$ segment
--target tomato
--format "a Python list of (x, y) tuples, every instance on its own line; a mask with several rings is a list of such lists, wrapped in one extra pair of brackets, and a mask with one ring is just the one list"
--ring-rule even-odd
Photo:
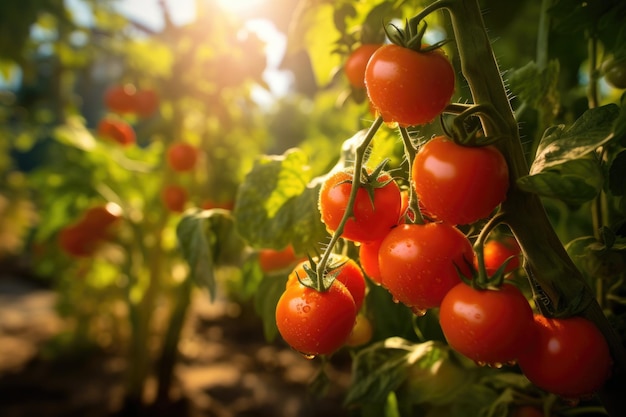
[[(366, 285), (363, 273), (359, 265), (352, 259), (346, 256), (332, 254), (327, 265), (327, 270), (326, 274), (331, 274), (335, 276), (335, 280), (340, 282), (348, 289), (354, 300), (357, 311), (361, 309), (366, 293)], [(307, 273), (304, 268), (306, 264), (310, 268), (309, 260), (305, 260), (298, 263), (288, 277), (287, 286), (298, 283), (298, 276), (301, 280), (307, 277)], [(317, 258), (313, 261), (318, 262)]]
[(505, 274), (514, 271), (520, 267), (520, 257), (521, 249), (516, 239), (512, 236), (505, 236), (499, 239), (492, 239), (487, 241), (484, 246), (483, 249), (484, 262), (487, 274), (491, 277), (508, 259), (504, 272)]
[(373, 334), (373, 329), (371, 321), (363, 314), (357, 314), (355, 323), (353, 328), (348, 338), (345, 342), (347, 346), (355, 347), (363, 345), (371, 341)]
[(420, 148), (415, 157), (412, 169), (412, 178), (418, 198), (425, 209), (439, 220), (459, 225), (470, 224), (480, 219), (488, 217), (493, 211), (506, 197), (509, 185), (509, 175), (507, 163), (502, 154), (493, 146), (472, 147), (462, 146), (443, 136), (439, 136), (430, 140)]
[(439, 314), (441, 328), (450, 346), (462, 354), (478, 363), (491, 364), (496, 366), (515, 361), (525, 350), (532, 335), (533, 323), (533, 313), (530, 305), (521, 291), (514, 285), (506, 283), (496, 290), (489, 289), (485, 290), (473, 288), (462, 282), (450, 290), (442, 301)]
[(80, 223), (76, 223), (67, 226), (60, 230), (57, 238), (59, 246), (66, 253), (74, 257), (87, 257), (92, 255), (96, 248), (97, 244), (97, 237), (89, 230), (83, 227)]
[(126, 84), (124, 85), (115, 85), (110, 87), (105, 91), (104, 98), (104, 106), (111, 111), (120, 114), (133, 113), (135, 108), (135, 98), (136, 88), (131, 84)]
[(321, 292), (307, 287), (299, 283), (287, 286), (276, 305), (276, 322), (280, 335), (291, 347), (307, 356), (332, 353), (344, 345), (353, 329), (357, 312), (353, 297), (345, 286), (336, 279), (327, 291)]
[(425, 224), (402, 224), (393, 229), (382, 241), (379, 251), (379, 267), (383, 285), (397, 301), (404, 303), (416, 312), (439, 306), (446, 293), (461, 281), (457, 269), (469, 277), (473, 255), (472, 245), (465, 235), (455, 227), (445, 223), (427, 223)]
[(268, 248), (259, 250), (258, 259), (262, 271), (267, 273), (283, 269), (294, 263), (297, 259), (293, 246), (289, 245), (282, 250), (276, 250)]
[(370, 58), (375, 51), (383, 45), (379, 44), (362, 44), (351, 52), (344, 65), (344, 71), (349, 82), (353, 87), (362, 89), (365, 88), (365, 72), (367, 64)]
[(516, 407), (512, 410), (511, 417), (546, 417), (542, 409), (538, 407), (530, 405), (522, 405)]
[(85, 212), (80, 222), (83, 227), (101, 238), (105, 238), (109, 230), (114, 224), (118, 222), (122, 214), (122, 210), (120, 206), (114, 203), (108, 203), (105, 205), (99, 205), (91, 207)]
[[(360, 242), (367, 242), (382, 239), (398, 221), (400, 215), (401, 203), (400, 189), (397, 184), (388, 173), (382, 172), (376, 180), (380, 182), (388, 182), (383, 186), (373, 189), (373, 202), (365, 186), (361, 186), (358, 190), (353, 210), (353, 216), (346, 222), (343, 232), (342, 237), (349, 240)], [(322, 221), (330, 231), (335, 231), (342, 219), (347, 207), (352, 186), (353, 173), (346, 171), (337, 171), (328, 177), (321, 186), (318, 203)]]
[(235, 204), (234, 201), (226, 201), (220, 202), (209, 199), (206, 200), (201, 203), (201, 207), (205, 210), (215, 209), (215, 208), (227, 210), (231, 210), (233, 209)]
[(525, 376), (535, 385), (547, 391), (565, 398), (573, 399), (588, 396), (600, 389), (609, 376), (612, 368), (612, 361), (608, 345), (602, 334), (592, 322), (582, 317), (559, 318), (549, 318), (539, 315), (534, 315), (535, 335), (528, 350), (519, 357), (518, 364)]
[(372, 281), (378, 285), (382, 284), (381, 276), (380, 272), (378, 255), (380, 247), (382, 243), (382, 239), (370, 242), (362, 243), (359, 248), (359, 261), (362, 268), (365, 273)]
[(136, 139), (134, 129), (127, 123), (121, 119), (106, 117), (99, 122), (97, 129), (97, 133), (102, 137), (106, 139), (112, 140), (124, 146), (127, 146), (135, 143)]
[(393, 44), (387, 44), (377, 49), (370, 58), (365, 73), (365, 83), (368, 96), (374, 106), (381, 115), (384, 121), (389, 123), (396, 122), (401, 126), (423, 125), (432, 121), (441, 114), (450, 101), (455, 89), (455, 72), (449, 60), (442, 50), (438, 49), (428, 52), (419, 52)]
[(139, 117), (146, 118), (151, 116), (157, 111), (159, 104), (159, 98), (156, 92), (150, 89), (143, 89), (137, 91), (134, 97), (134, 106), (133, 110)]
[(196, 165), (198, 157), (198, 149), (194, 146), (190, 144), (182, 142), (171, 144), (169, 147), (166, 154), (167, 161), (170, 167), (175, 171), (180, 172), (192, 170)]
[(626, 89), (626, 59), (617, 61), (612, 58), (610, 58), (603, 63), (601, 67), (602, 72), (607, 83), (611, 86), (618, 89)]
[(161, 197), (162, 201), (167, 209), (174, 212), (181, 212), (183, 211), (188, 198), (188, 194), (185, 188), (178, 185), (166, 185), (161, 192)]

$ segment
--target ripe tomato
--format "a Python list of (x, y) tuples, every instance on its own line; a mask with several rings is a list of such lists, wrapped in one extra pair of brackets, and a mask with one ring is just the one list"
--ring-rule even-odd
[(59, 246), (62, 250), (71, 256), (76, 257), (88, 257), (92, 255), (96, 248), (97, 244), (97, 237), (79, 223), (75, 223), (67, 226), (60, 230), (57, 238)]
[(380, 247), (382, 243), (382, 239), (374, 241), (363, 243), (359, 246), (359, 261), (362, 268), (365, 273), (372, 281), (378, 285), (382, 284), (381, 276), (380, 272), (378, 255)]
[(439, 313), (440, 324), (443, 332), (450, 346), (467, 357), (479, 363), (499, 365), (514, 361), (522, 354), (527, 347), (533, 326), (533, 313), (530, 305), (521, 291), (515, 286), (509, 283), (504, 283), (499, 290), (483, 290), (473, 288), (465, 283), (461, 283), (451, 289), (442, 301)]
[(512, 410), (511, 417), (546, 417), (542, 409), (538, 407), (530, 405), (522, 405), (516, 407)]
[(168, 147), (166, 157), (169, 165), (175, 172), (180, 172), (192, 170), (195, 166), (198, 158), (198, 151), (196, 147), (190, 144), (182, 142), (174, 143)]
[(127, 123), (121, 119), (106, 117), (99, 122), (97, 129), (97, 133), (102, 137), (106, 139), (112, 140), (124, 146), (127, 146), (135, 143), (136, 139), (134, 129)]
[(469, 277), (473, 255), (472, 245), (465, 235), (455, 227), (445, 223), (427, 223), (425, 224), (402, 224), (392, 230), (382, 241), (379, 251), (379, 266), (382, 282), (395, 299), (410, 307), (416, 312), (439, 306), (446, 293), (461, 281), (457, 269)]
[(353, 328), (347, 340), (345, 345), (353, 347), (360, 346), (370, 342), (373, 336), (373, 329), (371, 321), (363, 314), (357, 314), (355, 323)]
[(268, 248), (260, 250), (258, 256), (259, 264), (262, 271), (268, 273), (274, 271), (281, 270), (289, 266), (297, 260), (295, 252), (292, 246), (290, 245), (280, 250), (276, 250)]
[[(398, 222), (401, 206), (401, 197), (399, 187), (389, 174), (382, 172), (377, 179), (380, 183), (389, 181), (385, 186), (373, 189), (373, 202), (365, 186), (358, 189), (352, 217), (346, 222), (342, 236), (343, 238), (359, 242), (367, 242), (382, 239)], [(318, 203), (322, 221), (330, 231), (336, 230), (346, 210), (352, 185), (353, 172), (345, 171), (337, 171), (327, 178), (321, 188)]]
[(353, 87), (362, 89), (365, 88), (365, 72), (367, 64), (370, 58), (375, 51), (383, 45), (379, 44), (362, 44), (351, 52), (344, 65), (344, 71), (349, 82)]
[(134, 97), (134, 106), (133, 110), (138, 116), (142, 118), (146, 118), (151, 116), (157, 111), (159, 104), (159, 98), (156, 92), (150, 89), (143, 89), (137, 91)]
[[(335, 280), (340, 282), (348, 289), (354, 300), (357, 312), (361, 309), (366, 293), (366, 285), (364, 276), (362, 271), (358, 264), (352, 259), (343, 255), (331, 255), (327, 267), (327, 274), (334, 274)], [(307, 273), (303, 266), (311, 267), (308, 260), (304, 260), (297, 264), (288, 277), (287, 286), (297, 283), (299, 284), (298, 276), (301, 280), (307, 277)], [(317, 262), (318, 258), (313, 260)]]
[(122, 214), (122, 210), (120, 206), (114, 203), (108, 203), (105, 205), (99, 205), (91, 207), (85, 212), (80, 222), (84, 229), (87, 230), (101, 238), (105, 238), (111, 227), (118, 222)]
[(336, 279), (327, 291), (322, 292), (306, 287), (298, 282), (286, 287), (277, 304), (276, 311), (276, 322), (279, 332), (285, 341), (294, 349), (306, 355), (331, 354), (345, 344), (354, 326), (357, 312), (353, 297), (345, 286)]
[(561, 319), (549, 318), (539, 315), (534, 315), (535, 335), (530, 344), (529, 349), (520, 356), (518, 362), (520, 368), (526, 377), (535, 385), (547, 391), (563, 397), (573, 399), (590, 395), (600, 389), (611, 373), (612, 361), (607, 343), (602, 334), (592, 322), (582, 317), (573, 317)]
[(131, 84), (126, 84), (122, 85), (115, 85), (108, 88), (104, 94), (104, 106), (111, 111), (120, 114), (133, 113), (135, 108), (135, 98), (136, 88)]
[(513, 271), (520, 267), (520, 257), (521, 249), (516, 239), (511, 236), (506, 236), (499, 239), (492, 239), (486, 242), (483, 249), (484, 262), (487, 274), (491, 276), (501, 267), (504, 262), (508, 260), (507, 264), (504, 270), (505, 274)]
[(439, 136), (432, 139), (422, 146), (416, 155), (412, 169), (412, 179), (419, 199), (425, 210), (440, 220), (459, 225), (470, 224), (480, 219), (488, 217), (492, 212), (506, 197), (509, 185), (509, 173), (506, 161), (500, 152), (493, 146), (471, 147), (462, 146), (443, 136)]
[(375, 108), (379, 111), (386, 123), (396, 122), (401, 126), (423, 125), (430, 122), (440, 115), (444, 109), (449, 103), (454, 92), (455, 84), (455, 75), (454, 70), (447, 56), (439, 49), (429, 52), (419, 52), (393, 44), (387, 44), (377, 49), (370, 58), (365, 73), (365, 83), (368, 95)]
[(167, 209), (174, 212), (181, 212), (183, 211), (188, 198), (188, 194), (185, 188), (178, 185), (166, 185), (161, 192), (161, 197), (162, 201)]

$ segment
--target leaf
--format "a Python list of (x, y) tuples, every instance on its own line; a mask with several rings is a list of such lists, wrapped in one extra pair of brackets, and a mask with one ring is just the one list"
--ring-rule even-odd
[(558, 60), (551, 60), (545, 68), (541, 68), (534, 62), (530, 62), (524, 66), (513, 71), (507, 75), (507, 79), (511, 92), (518, 98), (535, 108), (542, 108), (551, 113), (556, 113), (560, 104), (557, 89), (559, 78), (560, 68)]
[(254, 295), (254, 305), (256, 313), (261, 317), (263, 325), (264, 336), (267, 341), (273, 341), (278, 333), (275, 316), (276, 306), (280, 297), (285, 289), (286, 277), (283, 279), (277, 276), (268, 276), (261, 280)]
[(609, 168), (609, 189), (613, 195), (618, 196), (624, 196), (626, 193), (626, 181), (623, 179), (626, 178), (626, 149), (617, 154), (613, 160)]
[(326, 232), (317, 209), (319, 185), (309, 185), (311, 173), (307, 165), (306, 155), (300, 149), (290, 149), (280, 156), (263, 156), (258, 159), (252, 169), (244, 179), (238, 191), (237, 203), (234, 212), (239, 233), (254, 247), (273, 248), (279, 249), (291, 244), (297, 252), (302, 253), (325, 238)]
[(215, 269), (220, 266), (233, 264), (239, 259), (244, 247), (244, 243), (235, 232), (234, 221), (229, 211), (218, 209), (202, 211), (194, 211), (184, 214), (177, 226), (176, 231), (178, 242), (183, 256), (190, 268), (190, 275), (197, 285), (207, 288), (212, 300), (215, 298), (216, 284)]
[(576, 206), (593, 199), (597, 194), (596, 190), (585, 182), (585, 179), (577, 176), (566, 175), (562, 175), (556, 172), (544, 172), (535, 175), (519, 178), (517, 182), (518, 186), (525, 191), (535, 193), (543, 197), (555, 198), (571, 205)]
[(68, 118), (65, 125), (62, 125), (56, 128), (54, 132), (54, 136), (59, 142), (76, 147), (85, 151), (92, 151), (96, 146), (96, 142), (90, 131), (85, 127), (84, 122), (80, 117), (75, 116)]
[(536, 174), (563, 163), (582, 157), (608, 142), (613, 138), (612, 125), (619, 113), (619, 107), (613, 103), (604, 106), (587, 110), (569, 129), (565, 130), (564, 126), (553, 127), (546, 130), (537, 150), (537, 154), (530, 170), (530, 174)]
[(626, 93), (624, 93), (621, 98), (620, 105), (620, 110), (618, 115), (613, 125), (613, 129), (612, 130), (617, 140), (622, 146), (626, 146)]

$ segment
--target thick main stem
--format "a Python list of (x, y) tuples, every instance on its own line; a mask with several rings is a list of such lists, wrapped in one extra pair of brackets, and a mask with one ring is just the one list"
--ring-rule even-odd
[(486, 136), (507, 136), (511, 140), (501, 140), (497, 145), (507, 160), (510, 172), (510, 189), (506, 200), (502, 205), (503, 218), (517, 238), (526, 259), (526, 268), (539, 290), (545, 303), (543, 311), (556, 314), (566, 311), (578, 313), (594, 321), (609, 342), (616, 365), (614, 374), (599, 394), (602, 401), (610, 415), (615, 417), (626, 415), (626, 406), (618, 387), (623, 387), (626, 364), (626, 354), (620, 340), (611, 327), (594, 298), (592, 290), (586, 285), (581, 275), (569, 257), (551, 224), (540, 199), (537, 195), (524, 192), (516, 186), (517, 179), (528, 174), (528, 167), (525, 159), (516, 121), (507, 96), (505, 87), (487, 35), (479, 5), (477, 0), (458, 0), (446, 2), (450, 12), (464, 76), (468, 82), (475, 104), (490, 104), (499, 112), (504, 124), (494, 125), (488, 117), (482, 119)]

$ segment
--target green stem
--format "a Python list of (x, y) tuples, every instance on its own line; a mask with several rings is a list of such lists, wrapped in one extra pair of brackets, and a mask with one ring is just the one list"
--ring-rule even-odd
[(362, 141), (355, 149), (355, 160), (353, 168), (353, 180), (350, 194), (346, 209), (341, 221), (333, 234), (329, 243), (324, 252), (320, 261), (317, 266), (316, 274), (317, 278), (317, 288), (320, 290), (326, 290), (323, 283), (323, 279), (326, 270), (326, 266), (335, 246), (341, 237), (346, 223), (353, 214), (353, 209), (357, 194), (361, 184), (361, 172), (363, 165), (365, 153), (376, 133), (383, 123), (382, 117), (378, 116), (370, 127)]
[[(408, 132), (406, 128), (402, 127), (398, 127), (404, 144), (404, 150), (407, 161), (409, 176), (411, 179), (413, 162), (417, 152), (413, 145)], [(409, 208), (411, 208), (415, 217), (412, 222), (416, 224), (424, 224), (425, 222), (420, 210), (418, 198), (410, 179), (409, 196)]]
[(503, 222), (503, 216), (501, 212), (498, 212), (497, 214), (490, 218), (482, 228), (478, 236), (473, 245), (474, 251), (476, 255), (478, 267), (478, 276), (476, 280), (478, 288), (486, 288), (489, 280), (484, 263), (484, 245), (490, 233), (499, 225)]
[(526, 259), (526, 266), (532, 284), (536, 284), (544, 292), (549, 303), (547, 310), (553, 314), (579, 314), (593, 321), (603, 333), (609, 343), (615, 364), (613, 376), (599, 394), (609, 414), (616, 417), (626, 415), (626, 405), (619, 387), (623, 387), (626, 368), (626, 353), (620, 339), (608, 322), (590, 289), (568, 255), (553, 228), (541, 201), (537, 195), (524, 192), (516, 186), (517, 179), (529, 173), (515, 118), (509, 102), (504, 84), (486, 30), (479, 5), (477, 0), (449, 0), (448, 4), (460, 57), (463, 74), (468, 82), (475, 104), (489, 104), (499, 111), (504, 123), (495, 125), (489, 118), (481, 118), (486, 136), (506, 136), (510, 138), (496, 143), (508, 162), (510, 175), (510, 185), (507, 197), (501, 208), (504, 220), (516, 237)]

